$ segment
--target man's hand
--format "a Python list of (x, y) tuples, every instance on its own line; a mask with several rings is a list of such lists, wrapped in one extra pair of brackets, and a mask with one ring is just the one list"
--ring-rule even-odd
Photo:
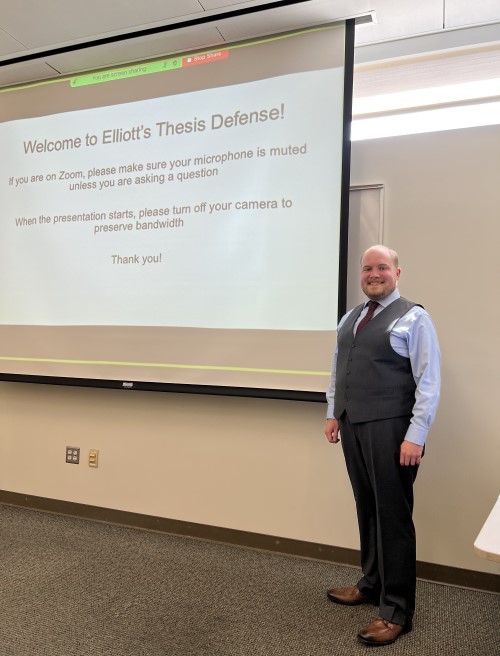
[(330, 443), (338, 443), (340, 438), (339, 433), (339, 425), (338, 420), (334, 419), (328, 419), (325, 428), (324, 432), (327, 439)]
[(420, 465), (423, 451), (423, 447), (406, 440), (402, 442), (400, 449), (400, 465), (404, 466), (415, 465)]

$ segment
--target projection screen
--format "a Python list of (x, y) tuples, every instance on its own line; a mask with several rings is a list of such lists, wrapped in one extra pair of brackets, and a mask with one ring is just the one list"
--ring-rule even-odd
[(2, 380), (258, 395), (318, 400), (327, 387), (337, 322), (345, 297), (341, 241), (346, 229), (348, 184), (348, 138), (353, 39), (346, 38), (346, 25), (341, 23), (235, 43), (207, 51), (170, 55), (161, 59), (0, 90), (0, 190), (0, 366)]

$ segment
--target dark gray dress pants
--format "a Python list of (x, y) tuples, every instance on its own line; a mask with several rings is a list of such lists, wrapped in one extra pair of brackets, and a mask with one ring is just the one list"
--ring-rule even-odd
[(412, 518), (413, 504), (413, 485), (419, 466), (403, 466), (399, 465), (400, 447), (410, 422), (410, 417), (402, 417), (352, 424), (345, 412), (340, 419), (341, 442), (356, 504), (360, 535), (362, 578), (358, 584), (360, 591), (373, 597), (375, 601), (379, 600), (380, 616), (388, 621), (403, 625), (411, 625), (415, 606), (416, 572), (416, 536)]

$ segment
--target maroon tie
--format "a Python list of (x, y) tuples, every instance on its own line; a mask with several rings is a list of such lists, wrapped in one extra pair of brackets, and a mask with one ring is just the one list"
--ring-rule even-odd
[(368, 303), (368, 311), (358, 325), (356, 331), (356, 336), (362, 328), (371, 320), (376, 309), (379, 304), (375, 301), (370, 300)]

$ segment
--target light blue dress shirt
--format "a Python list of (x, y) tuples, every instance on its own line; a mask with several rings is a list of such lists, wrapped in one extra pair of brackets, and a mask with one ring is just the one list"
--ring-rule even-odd
[[(424, 446), (429, 429), (435, 417), (440, 395), (440, 350), (434, 325), (428, 313), (422, 307), (415, 306), (392, 325), (390, 336), (390, 343), (395, 352), (402, 356), (410, 359), (413, 376), (416, 384), (415, 399), (412, 416), (405, 440)], [(333, 360), (331, 380), (327, 394), (328, 407), (327, 412), (327, 418), (334, 418), (334, 401), (336, 374), (337, 348)], [(379, 305), (375, 311), (374, 316), (401, 296), (397, 288), (392, 293), (385, 298), (378, 301)], [(367, 312), (367, 300), (358, 320), (354, 326), (354, 334), (358, 324)], [(341, 319), (336, 332), (338, 332), (351, 312), (352, 310)]]

